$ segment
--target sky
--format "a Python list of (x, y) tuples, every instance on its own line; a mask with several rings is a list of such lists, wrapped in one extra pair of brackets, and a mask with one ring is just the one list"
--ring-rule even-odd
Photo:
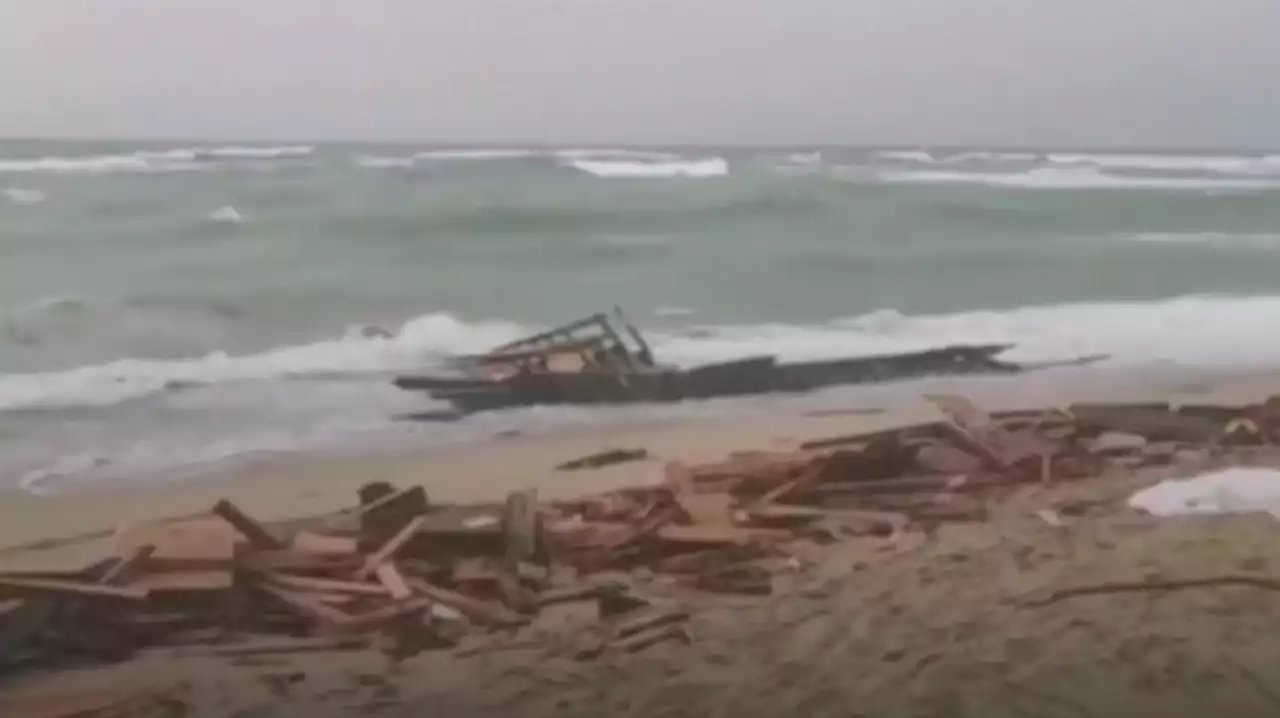
[(906, 144), (1058, 146), (1280, 147), (1280, 0), (6, 0), (0, 0), (0, 137), (323, 139), (452, 142), (559, 142), (793, 144)]

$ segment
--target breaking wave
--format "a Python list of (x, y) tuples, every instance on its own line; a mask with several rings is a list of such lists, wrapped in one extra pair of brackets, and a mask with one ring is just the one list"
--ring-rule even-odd
[(1273, 178), (1260, 177), (1186, 176), (1149, 176), (1110, 174), (1099, 167), (1078, 166), (1074, 167), (1040, 167), (1019, 172), (970, 172), (931, 170), (909, 171), (881, 171), (875, 176), (881, 182), (907, 184), (972, 184), (994, 187), (1054, 190), (1075, 189), (1134, 190), (1216, 191), (1280, 189), (1280, 174)]
[(600, 178), (704, 178), (721, 177), (729, 174), (729, 164), (725, 159), (717, 157), (698, 160), (680, 161), (628, 161), (589, 159), (571, 159), (568, 164), (578, 170)]
[(245, 222), (244, 216), (233, 206), (228, 205), (219, 208), (211, 212), (208, 217), (210, 221), (223, 224), (241, 224)]
[[(1280, 362), (1280, 343), (1271, 328), (1280, 310), (1280, 297), (1192, 297), (1150, 302), (1084, 303), (910, 316), (889, 309), (814, 325), (761, 324), (730, 326), (693, 326), (649, 334), (660, 360), (686, 365), (758, 354), (774, 354), (786, 359), (868, 355), (921, 349), (959, 343), (1015, 343), (1008, 359), (1042, 361), (1109, 353), (1116, 362), (1146, 365), (1155, 362), (1173, 362), (1193, 366), (1254, 366)], [(532, 328), (508, 321), (466, 322), (444, 312), (414, 318), (388, 337), (358, 326), (338, 338), (237, 357), (221, 353), (184, 360), (121, 359), (110, 363), (54, 372), (0, 375), (0, 410), (109, 405), (184, 386), (249, 380), (288, 379), (319, 375), (381, 376), (386, 373), (428, 367), (449, 354), (479, 352), (528, 332)]]
[(310, 156), (314, 151), (314, 146), (239, 146), (189, 147), (140, 150), (122, 154), (100, 154), (71, 157), (49, 156), (34, 158), (0, 158), (0, 173), (108, 174), (117, 173), (177, 172), (198, 170), (212, 165), (249, 161), (294, 160)]

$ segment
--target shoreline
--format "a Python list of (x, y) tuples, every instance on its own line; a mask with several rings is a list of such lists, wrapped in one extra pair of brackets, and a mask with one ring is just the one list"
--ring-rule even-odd
[[(790, 451), (809, 439), (866, 432), (936, 420), (941, 416), (920, 394), (935, 391), (963, 394), (988, 411), (1014, 410), (1092, 401), (1155, 401), (1241, 405), (1280, 391), (1280, 370), (1249, 373), (1179, 372), (1138, 383), (1132, 374), (1096, 375), (1069, 372), (1040, 381), (1033, 375), (1011, 378), (943, 378), (861, 388), (851, 392), (771, 397), (744, 405), (741, 417), (694, 406), (685, 415), (643, 416), (591, 423), (554, 424), (528, 433), (483, 437), (416, 450), (272, 452), (256, 458), (211, 466), (192, 479), (160, 483), (99, 484), (51, 494), (33, 494), (14, 487), (0, 489), (0, 571), (17, 566), (69, 567), (91, 554), (98, 542), (60, 544), (61, 537), (107, 532), (118, 523), (182, 515), (206, 509), (223, 497), (252, 506), (261, 520), (280, 520), (324, 514), (348, 506), (359, 485), (380, 479), (399, 485), (422, 485), (433, 500), (455, 504), (495, 500), (518, 488), (536, 487), (544, 499), (563, 499), (658, 481), (665, 461), (710, 462), (739, 451)], [(589, 471), (556, 471), (556, 464), (612, 448), (645, 448), (647, 459)], [(20, 550), (23, 545), (54, 542), (58, 547), (32, 553)]]

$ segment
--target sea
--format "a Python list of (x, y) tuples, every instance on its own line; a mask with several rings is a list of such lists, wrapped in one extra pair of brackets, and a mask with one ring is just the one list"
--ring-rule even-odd
[[(874, 354), (968, 342), (1008, 342), (1008, 359), (1036, 362), (1107, 353), (1106, 367), (1144, 372), (1173, 367), (1231, 370), (1280, 365), (1280, 153), (812, 147), (462, 147), (333, 144), (0, 142), (0, 484), (46, 493), (103, 481), (165, 481), (263, 454), (391, 446), (425, 447), (489, 434), (700, 408), (540, 409), (477, 416), (451, 425), (405, 422), (403, 413), (441, 408), (388, 384), (396, 372), (438, 369), (442, 360), (617, 305), (648, 334), (660, 360), (684, 365), (763, 353), (789, 358)], [(743, 411), (739, 404), (711, 404), (707, 411)]]

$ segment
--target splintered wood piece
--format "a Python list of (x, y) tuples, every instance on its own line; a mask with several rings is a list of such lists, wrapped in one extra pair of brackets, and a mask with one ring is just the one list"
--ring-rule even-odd
[(333, 629), (351, 620), (351, 615), (305, 594), (299, 593), (264, 582), (259, 582), (256, 586), (259, 590), (272, 596), (301, 616), (318, 622), (327, 628)]
[(1007, 469), (1029, 458), (1054, 454), (1056, 448), (1030, 431), (1012, 432), (1004, 428), (989, 415), (964, 396), (944, 394), (925, 394), (924, 398), (935, 405), (950, 421), (950, 426), (971, 448), (978, 452), (996, 468)]
[(344, 536), (333, 536), (306, 531), (302, 531), (295, 535), (291, 543), (291, 549), (301, 553), (323, 556), (336, 556), (341, 557), (352, 556), (358, 553), (358, 543), (355, 538)]
[(111, 567), (106, 570), (98, 580), (98, 584), (113, 585), (127, 583), (150, 558), (155, 551), (155, 547), (149, 544), (145, 544), (134, 548), (128, 555), (120, 557)]
[(458, 593), (430, 584), (420, 579), (407, 579), (412, 589), (426, 597), (455, 610), (473, 621), (489, 625), (506, 626), (516, 626), (525, 623), (526, 618), (499, 604), (476, 600)]
[(394, 556), (416, 533), (426, 520), (426, 516), (419, 515), (407, 522), (404, 527), (373, 554), (369, 555), (362, 566), (355, 572), (354, 577), (358, 580), (365, 580), (375, 572), (379, 566)]
[[(420, 505), (425, 508), (428, 503), (424, 488), (418, 484), (390, 492), (373, 501), (361, 505), (343, 514), (345, 516), (358, 516), (366, 514), (371, 511), (375, 511), (391, 504), (403, 502), (411, 503), (416, 507)], [(421, 494), (421, 500), (415, 496), (412, 500), (405, 498), (417, 494)]]
[(389, 595), (387, 586), (377, 583), (371, 583), (299, 576), (271, 572), (263, 574), (263, 578), (273, 584), (289, 590), (325, 593), (385, 597)]
[(690, 643), (692, 639), (683, 625), (676, 623), (660, 625), (648, 630), (635, 633), (629, 636), (616, 640), (608, 646), (612, 649), (627, 652), (636, 652), (668, 640), (676, 640), (682, 643)]
[(650, 607), (628, 616), (614, 625), (612, 633), (617, 637), (623, 637), (659, 626), (686, 621), (691, 615), (683, 609)]
[(817, 484), (823, 476), (828, 462), (824, 459), (811, 460), (809, 465), (799, 477), (775, 487), (758, 499), (756, 503), (757, 506), (765, 506), (802, 492)]
[(288, 545), (272, 533), (258, 522), (242, 512), (239, 508), (226, 499), (222, 499), (216, 503), (211, 512), (223, 519), (248, 539), (253, 546), (260, 549), (277, 550), (285, 549)]
[(352, 633), (365, 631), (382, 626), (403, 617), (424, 612), (432, 606), (433, 600), (425, 596), (419, 596), (377, 608), (362, 614), (352, 615), (335, 626), (341, 633)]
[(409, 598), (414, 594), (408, 586), (403, 576), (393, 561), (389, 561), (378, 566), (376, 573), (377, 577), (383, 586), (393, 599), (400, 600)]
[(587, 468), (598, 468), (647, 458), (648, 454), (647, 450), (640, 448), (631, 449), (613, 448), (562, 463), (555, 467), (559, 470), (575, 470)]
[(533, 561), (540, 550), (539, 531), (539, 511), (536, 488), (528, 488), (523, 490), (510, 492), (507, 497), (502, 518), (502, 525), (505, 541), (505, 559), (508, 566), (513, 567), (524, 561)]
[(7, 577), (0, 577), (0, 590), (6, 589), (10, 592), (43, 595), (47, 594), (93, 598), (116, 599), (130, 601), (145, 601), (149, 593), (144, 589), (125, 587), (108, 586), (99, 584), (60, 580)]

